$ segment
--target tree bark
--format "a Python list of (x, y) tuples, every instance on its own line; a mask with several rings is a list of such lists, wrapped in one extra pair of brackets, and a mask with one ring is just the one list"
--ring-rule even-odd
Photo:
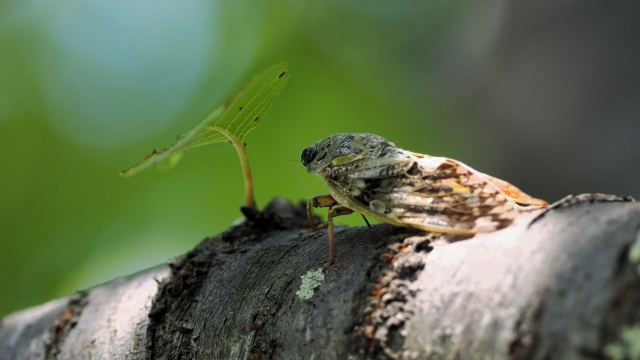
[(323, 272), (319, 271), (328, 256), (326, 230), (300, 236), (299, 231), (307, 227), (305, 209), (277, 198), (261, 213), (246, 211), (250, 219), (218, 236), (206, 239), (178, 261), (4, 317), (0, 325), (0, 359), (344, 359), (348, 358), (455, 359), (620, 359), (640, 357), (640, 206), (629, 199), (600, 195), (582, 195), (563, 199), (546, 211), (526, 213), (507, 229), (464, 239), (381, 225), (336, 230), (337, 262)]

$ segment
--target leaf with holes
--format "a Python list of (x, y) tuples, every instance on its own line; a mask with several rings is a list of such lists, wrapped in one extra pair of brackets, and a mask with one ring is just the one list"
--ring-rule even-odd
[(208, 114), (202, 121), (189, 131), (179, 136), (174, 144), (160, 152), (154, 151), (137, 164), (119, 173), (125, 177), (132, 176), (145, 169), (160, 164), (170, 167), (176, 164), (185, 150), (195, 147), (214, 143), (230, 141), (237, 150), (242, 165), (245, 181), (245, 201), (244, 206), (256, 208), (250, 169), (243, 142), (246, 135), (261, 122), (273, 101), (287, 83), (289, 79), (286, 63), (279, 63), (260, 73), (247, 82), (234, 94)]

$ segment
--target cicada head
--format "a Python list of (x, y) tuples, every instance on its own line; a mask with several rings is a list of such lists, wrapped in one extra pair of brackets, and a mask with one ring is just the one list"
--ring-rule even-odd
[(304, 149), (301, 155), (301, 161), (310, 173), (319, 172), (330, 166), (338, 166), (362, 159), (369, 158), (377, 158), (383, 155), (383, 149), (388, 148), (395, 149), (395, 145), (383, 138), (377, 135), (365, 133), (359, 133), (349, 134), (344, 133), (340, 134), (336, 134), (319, 141), (313, 145)]

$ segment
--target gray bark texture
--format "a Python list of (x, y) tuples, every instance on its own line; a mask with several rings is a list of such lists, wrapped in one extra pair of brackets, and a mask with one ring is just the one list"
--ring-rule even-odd
[(566, 197), (546, 210), (524, 213), (512, 226), (500, 231), (464, 239), (445, 235), (427, 234), (381, 224), (370, 227), (337, 228), (337, 261), (325, 271), (320, 271), (328, 256), (326, 229), (300, 236), (300, 230), (307, 227), (305, 207), (275, 198), (262, 213), (245, 211), (249, 220), (205, 241), (174, 262), (6, 316), (0, 322), (0, 360), (27, 359), (475, 359), (640, 359), (640, 205), (629, 199), (593, 194)]

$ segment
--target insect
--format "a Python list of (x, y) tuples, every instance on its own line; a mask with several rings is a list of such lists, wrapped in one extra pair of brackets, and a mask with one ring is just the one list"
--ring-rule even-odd
[(329, 211), (327, 221), (330, 249), (330, 260), (324, 265), (325, 269), (334, 262), (336, 257), (333, 218), (355, 212), (367, 217), (396, 226), (414, 228), (430, 232), (460, 234), (473, 234), (498, 230), (510, 225), (521, 210), (548, 206), (546, 201), (531, 197), (507, 182), (480, 172), (457, 160), (416, 153), (398, 148), (392, 143), (377, 135), (364, 133), (344, 133), (333, 135), (304, 149), (301, 155), (301, 161), (309, 173), (318, 173), (327, 183), (331, 195), (319, 195), (308, 200), (307, 211), (310, 227), (306, 232), (313, 232), (318, 228), (313, 219), (312, 208), (327, 207)]

